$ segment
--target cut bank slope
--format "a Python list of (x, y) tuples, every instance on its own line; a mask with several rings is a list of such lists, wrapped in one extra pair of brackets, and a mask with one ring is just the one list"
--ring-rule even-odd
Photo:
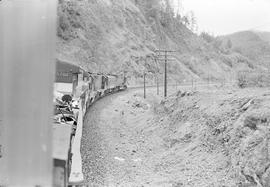
[[(170, 98), (156, 107), (156, 111), (161, 122), (154, 134), (158, 133), (167, 147), (167, 151), (159, 160), (164, 160), (160, 166), (159, 172), (165, 171), (179, 181), (184, 186), (246, 186), (269, 187), (270, 181), (269, 156), (269, 123), (270, 119), (269, 100), (270, 93), (265, 89), (257, 89), (229, 90), (219, 90), (186, 94), (180, 93), (174, 97)], [(177, 171), (183, 171), (178, 173)]]

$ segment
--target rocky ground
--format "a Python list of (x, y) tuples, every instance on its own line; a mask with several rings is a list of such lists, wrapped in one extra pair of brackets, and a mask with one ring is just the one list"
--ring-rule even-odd
[(148, 91), (147, 100), (143, 99), (142, 90), (131, 90), (107, 97), (97, 102), (89, 111), (84, 124), (82, 144), (83, 170), (87, 185), (92, 186), (167, 186), (179, 187), (183, 186), (214, 187), (259, 186), (266, 187), (270, 186), (269, 138), (270, 134), (269, 126), (270, 116), (270, 92), (266, 89), (240, 89), (211, 87), (194, 91), (186, 91), (182, 88), (177, 88), (182, 90), (164, 100), (156, 96), (154, 89)]

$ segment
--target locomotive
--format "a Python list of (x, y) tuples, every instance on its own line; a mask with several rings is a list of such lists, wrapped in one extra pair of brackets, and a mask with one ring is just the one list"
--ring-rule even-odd
[(125, 85), (125, 79), (124, 75), (117, 75), (97, 73), (88, 72), (81, 67), (68, 62), (57, 60), (56, 63), (56, 75), (55, 79), (54, 88), (55, 92), (59, 92), (59, 93), (72, 95), (74, 97), (79, 97), (87, 88), (91, 91), (103, 90), (106, 89), (114, 87), (121, 86)]

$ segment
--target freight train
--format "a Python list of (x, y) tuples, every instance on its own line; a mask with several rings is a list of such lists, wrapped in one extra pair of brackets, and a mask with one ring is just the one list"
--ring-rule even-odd
[(111, 87), (121, 86), (125, 85), (125, 79), (124, 75), (117, 75), (107, 74), (88, 72), (81, 67), (70, 63), (58, 60), (56, 62), (56, 76), (55, 80), (54, 89), (57, 92), (64, 94), (69, 94), (76, 97), (77, 96), (81, 94), (84, 90), (88, 89), (92, 91), (95, 91), (103, 89), (107, 89)]
[(53, 178), (54, 180), (54, 186), (68, 186), (70, 182), (71, 167), (73, 159), (72, 160), (73, 155), (72, 150), (73, 146), (80, 147), (80, 144), (74, 142), (75, 136), (81, 136), (76, 134), (77, 127), (81, 129), (83, 121), (81, 116), (85, 115), (88, 108), (99, 99), (107, 95), (126, 89), (125, 78), (123, 75), (116, 75), (88, 72), (76, 65), (69, 63), (57, 60), (56, 65), (56, 76), (54, 86), (54, 113), (53, 136), (53, 148), (54, 170)]

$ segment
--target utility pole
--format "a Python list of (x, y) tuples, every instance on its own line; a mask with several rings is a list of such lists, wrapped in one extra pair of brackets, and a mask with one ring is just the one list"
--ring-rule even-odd
[(207, 78), (208, 85), (208, 89), (210, 86), (210, 75), (208, 71), (208, 80)]
[(164, 84), (164, 97), (167, 97), (167, 51), (165, 51), (165, 69)]
[(159, 95), (159, 79), (158, 74), (156, 74), (156, 78), (157, 90), (157, 95)]
[(146, 99), (146, 72), (144, 72), (144, 99)]
[(164, 68), (164, 96), (166, 99), (167, 95), (167, 67), (168, 57), (168, 53), (176, 52), (177, 51), (165, 50), (156, 50), (156, 52), (162, 52), (166, 55), (164, 55), (165, 59), (163, 60), (165, 61)]
[[(156, 71), (156, 81), (157, 91), (157, 95), (159, 95), (159, 69), (157, 73)], [(155, 55), (154, 59), (156, 64), (157, 70), (158, 68), (157, 61), (157, 57)]]
[[(144, 58), (145, 63), (144, 61), (144, 73), (143, 77), (144, 81), (144, 98), (146, 98), (146, 73), (151, 73), (153, 72), (149, 71), (146, 65), (150, 66), (147, 64), (147, 58), (151, 57), (153, 56), (148, 55), (147, 55), (145, 60)], [(156, 57), (155, 60), (156, 62)]]
[[(146, 66), (147, 60), (146, 58), (144, 61), (144, 72), (143, 76), (144, 82), (144, 99), (146, 99), (146, 69), (147, 71)], [(145, 57), (147, 58), (147, 56)]]

